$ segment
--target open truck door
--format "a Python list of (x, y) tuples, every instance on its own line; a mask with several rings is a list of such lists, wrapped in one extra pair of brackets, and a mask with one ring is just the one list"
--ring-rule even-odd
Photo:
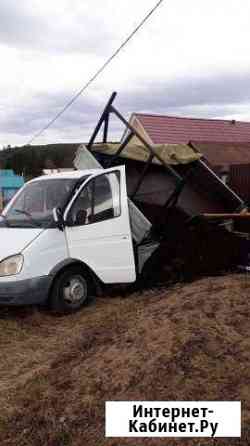
[(105, 283), (127, 283), (135, 281), (136, 277), (135, 263), (130, 224), (126, 183), (125, 166), (121, 166), (109, 169), (100, 170), (100, 173), (93, 175), (82, 184), (77, 194), (71, 201), (66, 209), (64, 217), (67, 222), (66, 230), (66, 235), (70, 257), (79, 259), (89, 266), (100, 279)]

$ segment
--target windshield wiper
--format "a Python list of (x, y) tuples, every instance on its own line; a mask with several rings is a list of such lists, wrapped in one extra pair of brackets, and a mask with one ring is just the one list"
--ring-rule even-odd
[(41, 227), (41, 224), (36, 221), (29, 212), (24, 210), (18, 209), (13, 209), (13, 211), (17, 213), (22, 214), (28, 217), (33, 224), (38, 227)]

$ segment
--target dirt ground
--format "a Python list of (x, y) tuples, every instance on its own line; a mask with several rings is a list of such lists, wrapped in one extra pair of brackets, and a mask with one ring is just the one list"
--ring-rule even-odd
[[(0, 309), (0, 446), (92, 446), (154, 445), (174, 446), (209, 445), (250, 446), (250, 275), (233, 275), (228, 276), (206, 278), (187, 284), (179, 284), (170, 288), (147, 291), (126, 296), (99, 298), (92, 304), (74, 315), (57, 317), (37, 308)], [(242, 400), (243, 434), (241, 439), (104, 439), (104, 405), (106, 400)]]

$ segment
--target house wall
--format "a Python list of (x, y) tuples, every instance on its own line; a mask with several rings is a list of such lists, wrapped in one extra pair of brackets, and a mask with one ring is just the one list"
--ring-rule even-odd
[[(139, 121), (135, 115), (132, 115), (129, 121), (129, 122), (133, 127), (134, 129), (138, 131), (143, 138), (150, 144), (152, 144), (152, 142), (149, 136)], [(140, 140), (137, 136), (134, 135), (131, 140), (131, 143), (136, 144), (142, 144)], [(122, 138), (123, 141), (125, 137), (129, 131), (127, 129)]]
[(216, 172), (216, 173), (222, 180), (226, 180), (226, 184), (238, 194), (246, 203), (250, 204), (250, 164), (234, 164), (227, 166), (210, 166), (211, 169)]
[(234, 189), (237, 193), (239, 193), (242, 198), (250, 205), (250, 164), (246, 165), (234, 165), (230, 166), (229, 174), (229, 178), (228, 185)]

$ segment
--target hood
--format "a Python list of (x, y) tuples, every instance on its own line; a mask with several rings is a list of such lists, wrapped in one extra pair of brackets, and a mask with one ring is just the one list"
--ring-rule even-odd
[(28, 244), (29, 244), (44, 231), (44, 229), (36, 228), (0, 228), (0, 261), (7, 257), (11, 256), (22, 252)]

